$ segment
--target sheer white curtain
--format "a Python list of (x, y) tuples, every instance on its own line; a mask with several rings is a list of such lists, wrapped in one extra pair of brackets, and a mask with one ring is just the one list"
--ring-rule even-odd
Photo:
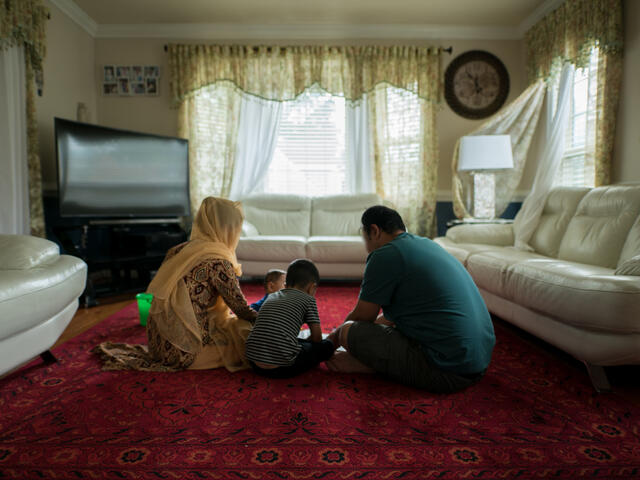
[(371, 138), (370, 134), (368, 109), (367, 94), (363, 94), (362, 99), (353, 102), (348, 101), (345, 108), (346, 122), (347, 175), (349, 190), (351, 194), (367, 193), (371, 193), (375, 192), (374, 179), (373, 159), (371, 149)]
[(240, 108), (233, 177), (229, 197), (235, 200), (240, 199), (250, 194), (258, 187), (265, 176), (272, 161), (279, 130), (283, 102), (266, 100), (243, 93)]
[[(513, 195), (521, 179), (532, 138), (537, 127), (545, 96), (546, 84), (541, 80), (530, 86), (516, 99), (506, 106), (498, 113), (467, 135), (481, 135), (510, 134), (513, 152), (514, 168), (495, 173), (496, 188), (495, 193), (495, 215), (500, 216), (513, 199)], [(454, 208), (456, 215), (460, 218), (471, 216), (465, 203), (466, 194), (472, 186), (471, 175), (467, 172), (458, 172), (459, 150), (459, 138), (454, 149), (452, 164), (452, 187)]]
[(545, 120), (545, 145), (541, 157), (538, 161), (536, 174), (531, 191), (525, 200), (514, 222), (515, 244), (516, 248), (527, 250), (532, 250), (528, 243), (537, 225), (545, 203), (546, 198), (552, 187), (560, 166), (564, 149), (565, 134), (569, 117), (573, 82), (574, 66), (567, 62), (562, 69), (556, 104), (549, 88), (547, 92), (547, 112)]
[(15, 46), (0, 50), (0, 230), (1, 234), (30, 234), (29, 222), (28, 160), (27, 151), (25, 96), (25, 63), (23, 47)]

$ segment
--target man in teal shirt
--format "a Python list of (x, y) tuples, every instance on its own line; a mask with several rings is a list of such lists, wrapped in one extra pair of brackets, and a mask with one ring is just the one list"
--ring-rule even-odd
[(375, 206), (366, 210), (362, 217), (362, 229), (364, 241), (369, 252), (358, 302), (342, 326), (330, 335), (329, 339), (347, 349), (349, 354), (371, 369), (402, 383), (438, 393), (449, 393), (465, 388), (481, 379), (489, 364), (495, 340), (492, 322), (484, 302), (472, 279), (461, 263), (432, 240), (407, 233), (401, 217), (396, 211), (384, 206)]

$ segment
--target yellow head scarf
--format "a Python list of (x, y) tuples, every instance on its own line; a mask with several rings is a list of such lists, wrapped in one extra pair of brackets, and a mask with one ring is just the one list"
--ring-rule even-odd
[[(243, 214), (240, 203), (220, 198), (206, 197), (202, 203), (193, 222), (190, 240), (177, 254), (162, 264), (147, 291), (154, 296), (150, 310), (159, 332), (164, 338), (181, 350), (194, 354), (199, 353), (202, 348), (202, 332), (198, 324), (184, 279), (185, 275), (201, 262), (208, 259), (221, 259), (229, 261), (234, 267), (237, 275), (241, 275), (241, 267), (238, 263), (235, 252), (241, 233)], [(217, 301), (208, 311), (209, 321), (209, 332), (212, 337), (220, 324), (226, 324), (231, 315), (228, 307), (219, 295)]]

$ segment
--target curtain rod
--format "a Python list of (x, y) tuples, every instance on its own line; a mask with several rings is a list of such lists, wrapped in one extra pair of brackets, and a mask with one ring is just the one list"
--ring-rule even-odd
[[(440, 50), (449, 54), (452, 54), (453, 52), (453, 48), (454, 47), (450, 46), (447, 48), (440, 47)], [(167, 52), (168, 50), (168, 46), (166, 43), (164, 46), (164, 51)], [(256, 52), (258, 51), (258, 47), (253, 47), (254, 52)], [(271, 47), (267, 47), (267, 51), (271, 51)]]

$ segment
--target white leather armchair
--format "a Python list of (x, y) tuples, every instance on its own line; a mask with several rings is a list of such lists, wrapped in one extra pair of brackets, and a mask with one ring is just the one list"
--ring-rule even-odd
[(464, 225), (453, 228), (436, 241), (465, 265), (481, 292), (490, 311), (500, 317), (566, 351), (586, 364), (595, 387), (601, 391), (609, 388), (602, 366), (640, 363), (640, 185), (619, 185), (591, 189), (583, 188), (556, 188), (548, 196), (538, 225), (530, 241), (533, 253), (514, 249), (512, 225)]
[(53, 242), (32, 236), (12, 235), (0, 235), (0, 376), (41, 353), (46, 361), (55, 361), (49, 350), (69, 323), (78, 307), (78, 299), (85, 287), (87, 271), (87, 266), (82, 260), (68, 255), (60, 255), (58, 246)]

